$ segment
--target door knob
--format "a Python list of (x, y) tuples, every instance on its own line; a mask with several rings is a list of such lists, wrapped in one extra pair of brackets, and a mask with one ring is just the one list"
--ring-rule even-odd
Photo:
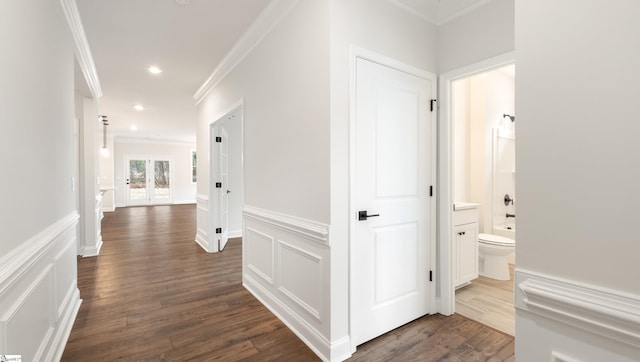
[(364, 211), (358, 211), (358, 220), (361, 221), (366, 220), (370, 217), (377, 217), (381, 215), (377, 214), (368, 215), (366, 210), (362, 210)]

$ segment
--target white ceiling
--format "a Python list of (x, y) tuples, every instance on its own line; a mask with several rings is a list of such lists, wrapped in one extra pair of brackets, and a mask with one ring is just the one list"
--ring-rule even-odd
[[(209, 76), (235, 43), (268, 4), (270, 0), (76, 0), (91, 52), (93, 56), (102, 90), (99, 113), (107, 115), (110, 123), (108, 131), (112, 136), (172, 140), (190, 142), (195, 142), (196, 126), (196, 107), (193, 95)], [(392, 3), (435, 24), (441, 24), (474, 8), (485, 4), (491, 0), (387, 0)], [(164, 71), (158, 75), (152, 75), (146, 69), (154, 64)], [(80, 72), (76, 71), (80, 80), (76, 82), (78, 90), (87, 89), (82, 84)], [(138, 103), (145, 107), (145, 111), (137, 111), (132, 107)], [(138, 127), (137, 131), (129, 130), (132, 125)]]
[[(108, 115), (109, 123), (108, 134), (120, 136), (162, 139), (195, 142), (196, 108), (193, 95), (239, 38), (267, 4), (269, 0), (192, 0), (182, 6), (175, 0), (76, 0), (84, 28), (97, 70), (103, 95), (100, 99), (100, 114)], [(146, 69), (154, 64), (164, 71), (158, 75), (152, 75)], [(145, 107), (145, 111), (137, 111), (132, 107), (138, 103)], [(138, 131), (130, 131), (131, 125), (137, 125)]]

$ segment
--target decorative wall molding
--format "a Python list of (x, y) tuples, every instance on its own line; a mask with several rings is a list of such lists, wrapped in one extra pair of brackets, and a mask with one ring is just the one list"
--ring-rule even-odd
[(17, 281), (21, 278), (26, 271), (30, 268), (39, 260), (55, 245), (54, 240), (67, 231), (75, 227), (79, 219), (79, 214), (75, 211), (48, 227), (0, 259), (0, 296)]
[(209, 218), (208, 209), (208, 195), (202, 194), (196, 194), (196, 206), (197, 226), (196, 233), (195, 242), (202, 247), (205, 251), (209, 253), (214, 252), (209, 249), (208, 224), (208, 216)]
[(102, 96), (102, 92), (96, 68), (90, 49), (75, 0), (60, 0), (61, 5), (73, 36), (76, 50), (76, 59), (83, 74), (94, 99), (98, 99)]
[(244, 207), (243, 244), (243, 285), (277, 316), (317, 354), (324, 360), (342, 360), (350, 355), (350, 340), (330, 341), (330, 299), (329, 295), (330, 271), (328, 267), (330, 260), (329, 231), (326, 225), (295, 217), (253, 207)]
[(284, 260), (283, 251), (288, 251), (296, 254), (307, 260), (311, 263), (315, 265), (313, 268), (307, 268), (307, 270), (311, 269), (317, 272), (315, 284), (319, 287), (313, 289), (317, 295), (315, 298), (308, 298), (307, 302), (297, 296), (301, 293), (295, 289), (295, 285), (290, 287), (284, 279), (289, 273), (282, 270), (284, 262), (279, 263), (280, 268), (279, 273), (281, 281), (278, 290), (288, 297), (299, 306), (306, 311), (312, 316), (320, 322), (322, 319), (321, 311), (317, 307), (310, 304), (312, 302), (318, 303), (321, 299), (323, 294), (322, 273), (324, 266), (322, 257), (289, 243), (279, 240), (278, 243), (278, 256), (280, 260)]
[(271, 211), (249, 206), (245, 206), (243, 213), (245, 218), (259, 221), (284, 230), (288, 232), (297, 234), (308, 238), (319, 243), (328, 244), (329, 240), (329, 229), (328, 225)]
[(81, 303), (80, 294), (77, 288), (76, 253), (78, 215), (75, 211), (46, 228), (0, 259), (0, 342), (0, 351), (17, 351), (27, 360), (59, 360), (63, 351)]
[(246, 230), (247, 239), (243, 244), (246, 250), (244, 254), (245, 260), (243, 262), (247, 268), (269, 285), (274, 285), (274, 278), (275, 272), (274, 268), (275, 262), (275, 238), (272, 236), (251, 227), (247, 227)]
[(325, 361), (330, 361), (330, 351), (332, 346), (328, 339), (311, 326), (303, 319), (298, 317), (295, 312), (284, 303), (272, 297), (269, 292), (258, 283), (252, 280), (251, 276), (245, 276), (243, 279), (243, 286), (249, 290), (257, 299), (273, 313), (311, 349)]
[(69, 298), (65, 298), (64, 313), (58, 321), (58, 327), (53, 336), (51, 346), (47, 355), (43, 360), (50, 361), (60, 361), (62, 356), (73, 326), (82, 302), (79, 291), (75, 285)]
[(196, 196), (196, 200), (197, 206), (198, 208), (204, 210), (204, 211), (208, 211), (208, 195), (198, 193)]
[(523, 310), (579, 328), (617, 341), (626, 343), (636, 348), (640, 348), (640, 298), (636, 296), (624, 295), (615, 291), (605, 290), (596, 286), (581, 284), (540, 275), (530, 272), (516, 269), (515, 276), (515, 294), (516, 308)]
[(268, 35), (293, 8), (297, 4), (298, 0), (272, 0), (265, 8), (254, 22), (234, 45), (226, 56), (222, 60), (207, 79), (201, 87), (197, 90), (193, 96), (196, 100), (196, 104), (200, 103), (209, 92), (216, 87), (223, 78), (228, 74)]

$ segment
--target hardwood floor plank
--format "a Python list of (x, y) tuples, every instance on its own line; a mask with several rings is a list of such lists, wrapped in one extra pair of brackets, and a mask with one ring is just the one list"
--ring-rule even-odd
[[(223, 252), (211, 254), (205, 252), (195, 242), (195, 205), (118, 208), (115, 212), (105, 214), (102, 229), (104, 244), (99, 257), (78, 258), (78, 285), (83, 301), (62, 357), (62, 361), (211, 361), (215, 360), (226, 361), (320, 361), (318, 357), (290, 330), (242, 286), (241, 277), (242, 240), (232, 238)], [(359, 346), (351, 361), (403, 361), (478, 360), (513, 360), (513, 338), (459, 315), (448, 317), (433, 315), (424, 317)]]

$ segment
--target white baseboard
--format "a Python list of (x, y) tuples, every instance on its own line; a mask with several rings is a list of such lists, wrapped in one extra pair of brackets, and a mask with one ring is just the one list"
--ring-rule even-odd
[(250, 276), (246, 276), (243, 285), (250, 292), (265, 306), (275, 315), (315, 353), (324, 361), (329, 361), (329, 352), (331, 348), (329, 341), (314, 329), (310, 327), (306, 321), (300, 317), (277, 298), (271, 294)]
[(102, 210), (102, 212), (114, 212), (116, 208), (115, 206), (108, 207), (104, 207), (103, 205)]
[(516, 268), (515, 275), (515, 304), (516, 308), (593, 333), (603, 336), (612, 340), (625, 343), (636, 348), (640, 348), (640, 301), (637, 296), (625, 295), (617, 291), (607, 290), (591, 285), (582, 284), (541, 275)]
[(76, 287), (64, 310), (65, 310), (59, 323), (57, 332), (54, 336), (53, 343), (54, 348), (52, 348), (48, 357), (44, 360), (51, 361), (60, 361), (73, 326), (81, 305), (83, 299), (80, 299), (79, 291)]
[(202, 247), (205, 251), (209, 253), (214, 252), (210, 250), (209, 250), (208, 246), (209, 242), (208, 236), (205, 230), (200, 229), (202, 228), (197, 228), (195, 242)]
[(82, 257), (91, 257), (98, 256), (100, 251), (103, 244), (103, 241), (101, 236), (100, 236), (95, 246), (88, 247), (84, 247), (82, 253)]
[(232, 230), (234, 231), (229, 231), (228, 236), (230, 238), (235, 238), (242, 237), (242, 230)]
[(196, 199), (191, 199), (187, 200), (178, 200), (173, 202), (173, 204), (197, 204)]

